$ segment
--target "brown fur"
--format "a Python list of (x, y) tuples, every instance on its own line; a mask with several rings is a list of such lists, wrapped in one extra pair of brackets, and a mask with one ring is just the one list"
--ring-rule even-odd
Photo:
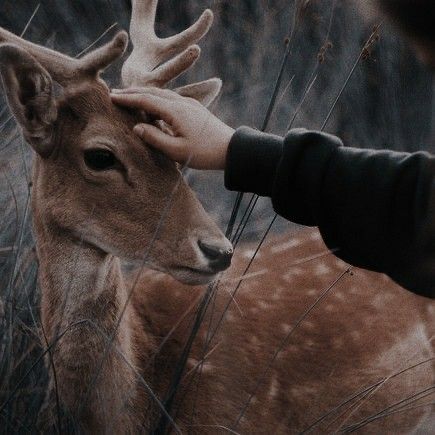
[[(295, 235), (283, 235), (273, 238), (261, 251), (251, 270), (253, 277), (245, 279), (213, 340), (205, 347), (209, 332), (210, 314), (205, 320), (193, 348), (175, 406), (178, 424), (184, 433), (229, 433), (228, 428), (240, 433), (300, 433), (322, 416), (368, 386), (380, 383), (373, 390), (343, 406), (313, 428), (313, 433), (331, 433), (361, 421), (400, 401), (432, 386), (435, 380), (433, 346), (435, 305), (429, 300), (415, 296), (391, 282), (387, 277), (358, 269), (346, 274), (348, 266), (330, 254), (298, 264), (302, 260), (327, 252), (316, 231), (306, 231)], [(140, 286), (135, 294), (134, 305), (141, 317), (146, 319), (158, 346), (164, 337), (166, 343), (156, 357), (158, 370), (155, 375), (155, 388), (161, 398), (165, 395), (168, 381), (186, 340), (195, 310), (186, 313), (202, 294), (202, 289), (183, 286), (165, 275), (150, 271), (143, 274)], [(429, 405), (380, 418), (363, 427), (360, 433), (426, 433), (434, 422), (433, 406)], [(212, 332), (230, 299), (229, 292), (236, 288), (237, 280), (220, 284), (215, 304)], [(248, 245), (239, 251), (228, 278), (237, 276), (247, 263), (252, 252)], [(296, 327), (302, 315), (342, 274), (341, 279), (333, 286), (328, 297)], [(235, 425), (241, 410), (253, 392), (253, 397), (240, 423)], [(432, 401), (430, 396), (411, 403), (420, 405)], [(424, 361), (422, 365), (395, 376), (400, 371)], [(295, 331), (285, 340), (293, 327)], [(202, 369), (197, 368), (202, 359)]]
[[(156, 423), (159, 410), (155, 400), (164, 398), (203, 290), (189, 285), (213, 280), (213, 271), (198, 247), (197, 240), (206, 240), (227, 248), (228, 242), (212, 222), (173, 164), (146, 146), (130, 131), (140, 115), (122, 110), (111, 104), (108, 87), (98, 79), (98, 71), (123, 52), (127, 40), (122, 36), (78, 62), (25, 42), (0, 28), (0, 52), (0, 72), (5, 83), (9, 104), (27, 139), (36, 152), (33, 177), (32, 211), (40, 268), (42, 322), (52, 349), (51, 353), (61, 402), (85, 433), (147, 433)], [(224, 433), (230, 430), (246, 433), (290, 433), (302, 431), (321, 416), (367, 385), (382, 382), (351, 409), (346, 405), (314, 427), (314, 432), (327, 432), (351, 425), (434, 384), (433, 348), (434, 304), (410, 294), (379, 275), (358, 271), (352, 277), (344, 264), (331, 255), (292, 266), (294, 262), (325, 250), (316, 233), (308, 232), (292, 241), (289, 236), (273, 241), (256, 262), (258, 277), (246, 279), (212, 341), (205, 347), (209, 326), (215, 329), (230, 296), (222, 288), (233, 289), (235, 284), (222, 284), (213, 305), (215, 316), (206, 319), (194, 344), (173, 409), (177, 426), (185, 433)], [(396, 433), (428, 428), (433, 420), (430, 407), (418, 396), (420, 408), (403, 410), (364, 426), (363, 431)], [(110, 149), (121, 164), (111, 171), (93, 171), (85, 164), (84, 151), (97, 148)], [(148, 266), (138, 282), (123, 277), (121, 260)], [(330, 295), (298, 325), (298, 318), (342, 272)], [(52, 76), (62, 84), (64, 95), (60, 100), (54, 96)], [(247, 259), (243, 250), (232, 273), (237, 277)], [(210, 16), (205, 15), (195, 38), (209, 25)], [(252, 393), (245, 415), (235, 424), (241, 410)], [(217, 83), (200, 87), (215, 95)], [(422, 361), (421, 365), (396, 375), (400, 370)], [(146, 2), (155, 12), (156, 0)], [(193, 379), (199, 366), (203, 375)], [(293, 327), (292, 335), (282, 343)]]
[[(103, 432), (109, 427), (129, 428), (133, 432), (149, 419), (146, 410), (150, 406), (129, 365), (140, 371), (139, 361), (146, 360), (154, 347), (153, 340), (139, 328), (140, 321), (130, 304), (117, 330), (116, 325), (128, 297), (128, 290), (123, 281), (119, 258), (140, 263), (145, 257), (148, 266), (174, 273), (180, 279), (198, 279), (179, 271), (178, 267), (204, 268), (196, 250), (196, 240), (200, 238), (219, 240), (223, 237), (182, 179), (175, 165), (145, 146), (131, 132), (135, 116), (114, 107), (104, 86), (83, 86), (66, 95), (59, 105), (58, 142), (50, 159), (36, 158), (33, 181), (33, 214), (40, 266), (40, 282), (42, 290), (42, 318), (44, 327), (50, 340), (71, 327), (55, 347), (54, 360), (60, 381), (62, 402), (88, 432)], [(94, 147), (96, 138), (101, 143), (111, 143), (126, 172), (92, 173), (83, 164), (83, 148)], [(108, 340), (113, 335), (116, 351), (110, 350), (99, 373)], [(98, 372), (97, 382), (86, 401), (88, 385)], [(158, 235), (150, 247), (154, 232), (159, 228)], [(92, 321), (79, 324), (71, 328), (73, 324), (83, 320)], [(166, 203), (171, 203), (163, 217)]]
[[(41, 313), (44, 330), (53, 348), (51, 354), (58, 380), (58, 392), (63, 405), (83, 431), (97, 433), (109, 431), (133, 433), (149, 425), (151, 411), (145, 385), (137, 382), (142, 362), (154, 349), (153, 338), (141, 329), (142, 321), (129, 303), (130, 293), (124, 283), (120, 260), (134, 262), (169, 273), (179, 280), (192, 284), (208, 282), (218, 271), (198, 245), (200, 241), (223, 252), (230, 251), (230, 244), (209, 217), (183, 179), (176, 165), (148, 147), (131, 131), (134, 124), (143, 119), (143, 115), (119, 109), (111, 103), (108, 86), (99, 78), (99, 72), (122, 55), (127, 45), (127, 35), (122, 31), (109, 43), (77, 60), (28, 42), (0, 28), (0, 71), (9, 105), (27, 140), (37, 153), (34, 165), (32, 205), (35, 235), (40, 266), (39, 279), (42, 291)], [(90, 150), (107, 150), (115, 157), (116, 165), (109, 170), (99, 171), (87, 164), (86, 153)], [(212, 16), (208, 12), (200, 20), (189, 37), (181, 36), (179, 44), (170, 38), (173, 55), (192, 39), (198, 40), (210, 27)], [(221, 82), (208, 81), (184, 90), (208, 103), (216, 96)], [(193, 63), (189, 50), (161, 71), (168, 81)], [(53, 79), (61, 85), (63, 95), (59, 98), (55, 96)]]

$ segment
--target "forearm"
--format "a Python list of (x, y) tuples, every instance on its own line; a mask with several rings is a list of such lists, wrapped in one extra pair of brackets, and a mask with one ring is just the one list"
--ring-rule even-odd
[(435, 244), (433, 240), (435, 232), (430, 224), (433, 219), (432, 182), (435, 170), (433, 157), (425, 153), (410, 154), (387, 151), (360, 150), (343, 147), (340, 141), (333, 136), (300, 130), (293, 131), (284, 139), (246, 129), (239, 129), (231, 141), (228, 152), (225, 178), (227, 188), (252, 192), (271, 197), (274, 208), (279, 214), (292, 221), (305, 225), (318, 226), (327, 245), (337, 250), (337, 255), (353, 265), (386, 273), (411, 290), (434, 298), (435, 273), (431, 267)]
[(247, 127), (241, 127), (236, 132), (230, 142), (227, 154), (225, 174), (225, 185), (230, 190), (249, 192), (271, 197), (275, 210), (284, 217), (292, 221), (303, 225), (318, 226), (317, 208), (319, 204), (318, 197), (321, 191), (322, 180), (330, 158), (336, 149), (342, 146), (341, 142), (336, 136), (299, 129), (293, 130), (284, 138), (269, 134), (265, 134)]
[(226, 157), (225, 176), (225, 186), (230, 190), (256, 193), (261, 196), (272, 196), (273, 187), (279, 162), (282, 156), (283, 150), (283, 138), (278, 136), (268, 134), (264, 134), (248, 127), (242, 127), (237, 129), (229, 144)]
[(435, 268), (434, 243), (433, 182), (435, 171), (434, 158), (426, 153), (416, 153), (412, 154), (387, 151), (376, 151), (342, 148), (336, 152), (325, 170), (322, 192), (319, 198), (319, 210), (317, 223), (327, 245), (338, 249), (338, 255), (346, 261), (357, 266), (385, 273), (405, 287), (417, 293), (435, 298)]

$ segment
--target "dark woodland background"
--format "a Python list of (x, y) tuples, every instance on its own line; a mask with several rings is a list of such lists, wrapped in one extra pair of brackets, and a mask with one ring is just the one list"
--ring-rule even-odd
[[(203, 54), (196, 66), (178, 81), (184, 83), (217, 76), (224, 80), (223, 94), (213, 110), (233, 127), (246, 125), (261, 128), (285, 49), (286, 38), (294, 31), (295, 36), (276, 107), (268, 127), (269, 133), (284, 134), (295, 111), (300, 106), (293, 127), (320, 128), (356, 59), (378, 20), (363, 20), (353, 2), (346, 0), (295, 1), (291, 0), (222, 0), (218, 1), (192, 0), (161, 0), (158, 13), (157, 33), (166, 36), (182, 30), (194, 21), (207, 6), (215, 11), (215, 25), (202, 44)], [(0, 417), (0, 431), (19, 431), (32, 428), (43, 398), (46, 376), (42, 363), (36, 364), (28, 376), (23, 377), (41, 353), (38, 329), (38, 295), (36, 280), (37, 265), (33, 251), (28, 200), (28, 185), (31, 169), (31, 151), (23, 142), (0, 91), (0, 404), (13, 394), (12, 399)], [(434, 100), (431, 74), (419, 65), (404, 41), (397, 37), (387, 23), (383, 22), (379, 32), (380, 39), (374, 43), (358, 65), (335, 109), (326, 130), (341, 136), (348, 146), (395, 149), (404, 151), (433, 150), (432, 131), (435, 120)], [(128, 29), (130, 0), (0, 0), (0, 26), (20, 35), (39, 2), (41, 6), (24, 35), (28, 39), (72, 55), (78, 54), (115, 23), (114, 27), (101, 41), (107, 41), (118, 28)], [(187, 176), (208, 209), (224, 227), (228, 220), (235, 195), (223, 189), (222, 174), (191, 171)], [(253, 239), (264, 229), (272, 214), (269, 201), (263, 200), (255, 213), (245, 235)], [(118, 86), (119, 63), (107, 73), (106, 77), (112, 86)], [(300, 102), (311, 79), (317, 73), (317, 78), (301, 107)], [(304, 5), (295, 25), (293, 20), (296, 3)], [(276, 227), (277, 231), (288, 225), (281, 221)], [(324, 53), (323, 62), (319, 64), (319, 52)]]

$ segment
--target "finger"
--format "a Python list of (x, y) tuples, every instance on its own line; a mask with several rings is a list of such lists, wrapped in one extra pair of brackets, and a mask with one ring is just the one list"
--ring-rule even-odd
[(158, 96), (147, 94), (111, 94), (111, 98), (114, 103), (123, 106), (131, 108), (136, 108), (144, 111), (149, 114), (156, 116), (163, 120), (170, 125), (175, 118), (175, 111), (174, 102), (167, 99), (164, 99)]
[(182, 162), (183, 158), (180, 147), (180, 139), (169, 135), (163, 132), (158, 128), (152, 125), (148, 124), (139, 124), (134, 127), (133, 131), (143, 140), (155, 148), (161, 151), (165, 154), (172, 159), (177, 161)]
[(111, 89), (111, 93), (114, 94), (129, 94), (146, 93), (147, 89), (148, 88), (142, 87), (130, 87), (132, 88), (118, 89)]
[(112, 89), (111, 92), (112, 95), (136, 94), (143, 95), (152, 95), (167, 99), (174, 100), (180, 100), (181, 95), (177, 92), (173, 91), (169, 89), (165, 89), (156, 87), (149, 86), (151, 87), (134, 87), (122, 89)]
[(181, 96), (186, 97), (192, 98), (201, 103), (204, 107), (208, 107), (216, 98), (220, 92), (222, 87), (222, 81), (216, 78), (212, 78), (207, 80), (177, 88), (174, 91)]

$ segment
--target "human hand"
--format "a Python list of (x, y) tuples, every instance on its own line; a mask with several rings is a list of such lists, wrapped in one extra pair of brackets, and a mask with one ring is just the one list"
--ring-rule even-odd
[(234, 133), (233, 129), (221, 121), (194, 99), (183, 97), (170, 90), (157, 88), (135, 88), (116, 91), (111, 94), (112, 101), (119, 105), (139, 109), (162, 120), (168, 124), (174, 135), (165, 132), (154, 125), (148, 124), (139, 124), (134, 127), (134, 132), (150, 145), (161, 151), (171, 159), (195, 169), (224, 169), (228, 145)]

